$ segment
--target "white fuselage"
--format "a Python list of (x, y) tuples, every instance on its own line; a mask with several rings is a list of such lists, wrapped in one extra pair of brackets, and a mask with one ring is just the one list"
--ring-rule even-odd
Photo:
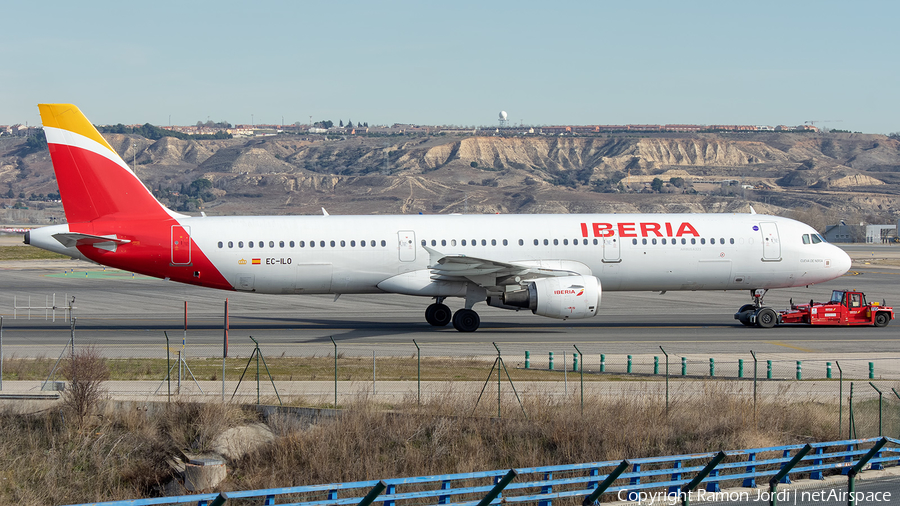
[[(587, 267), (601, 282), (605, 291), (655, 290), (723, 290), (801, 286), (834, 279), (850, 269), (849, 256), (829, 243), (803, 244), (802, 235), (816, 232), (809, 226), (786, 218), (752, 214), (635, 214), (629, 215), (470, 215), (247, 217), (213, 217), (178, 219), (182, 225), (189, 228), (194, 247), (199, 247), (236, 289), (268, 293), (369, 293), (386, 291), (429, 296), (461, 295), (455, 287), (438, 287), (427, 278), (430, 257), (423, 244), (445, 255), (461, 255), (513, 263), (542, 263), (551, 269), (557, 261), (577, 262)], [(422, 276), (404, 276), (409, 281), (385, 285), (386, 281), (398, 275), (420, 271)]]

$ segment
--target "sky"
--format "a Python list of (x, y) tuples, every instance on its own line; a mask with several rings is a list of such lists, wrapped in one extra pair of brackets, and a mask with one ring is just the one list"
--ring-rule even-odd
[(640, 1), (364, 1), (316, 2), (286, 1), (50, 1), (8, 2), (0, 11), (0, 124), (39, 123), (38, 102), (74, 102), (95, 124), (189, 125), (208, 120), (244, 124), (276, 124), (325, 120), (363, 122), (370, 125), (401, 123), (494, 127), (502, 109), (514, 125), (625, 124), (709, 124), (798, 125), (811, 120), (821, 127), (872, 133), (900, 132), (900, 1)]

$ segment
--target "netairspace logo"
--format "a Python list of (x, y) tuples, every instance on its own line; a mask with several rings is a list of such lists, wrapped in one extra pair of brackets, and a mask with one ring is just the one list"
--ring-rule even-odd
[(668, 492), (619, 491), (617, 497), (619, 501), (638, 502), (643, 505), (662, 505), (673, 506), (686, 500), (693, 501), (737, 502), (747, 503), (751, 501), (762, 504), (769, 504), (773, 499), (782, 504), (791, 505), (810, 502), (847, 503), (852, 500), (859, 504), (891, 503), (892, 492), (855, 492), (851, 493), (845, 490), (828, 489), (810, 490), (781, 490), (774, 493), (764, 489), (750, 490), (709, 492), (702, 489), (686, 493), (681, 491), (668, 493)]

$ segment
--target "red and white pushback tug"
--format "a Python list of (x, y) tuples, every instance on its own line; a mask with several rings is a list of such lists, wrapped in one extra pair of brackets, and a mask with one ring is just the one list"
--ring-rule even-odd
[(734, 317), (746, 326), (755, 325), (766, 329), (782, 323), (798, 323), (814, 325), (872, 325), (876, 327), (886, 327), (894, 317), (893, 308), (876, 302), (868, 303), (864, 293), (853, 290), (834, 290), (830, 300), (824, 303), (811, 301), (807, 304), (791, 305), (791, 309), (779, 311), (769, 308), (758, 308), (753, 305), (744, 306)]

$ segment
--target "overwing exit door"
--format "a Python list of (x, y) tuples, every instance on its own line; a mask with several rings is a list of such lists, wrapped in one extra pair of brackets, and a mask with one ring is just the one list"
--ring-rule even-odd
[(405, 262), (410, 262), (415, 261), (416, 257), (415, 231), (398, 231), (399, 255), (399, 260)]

